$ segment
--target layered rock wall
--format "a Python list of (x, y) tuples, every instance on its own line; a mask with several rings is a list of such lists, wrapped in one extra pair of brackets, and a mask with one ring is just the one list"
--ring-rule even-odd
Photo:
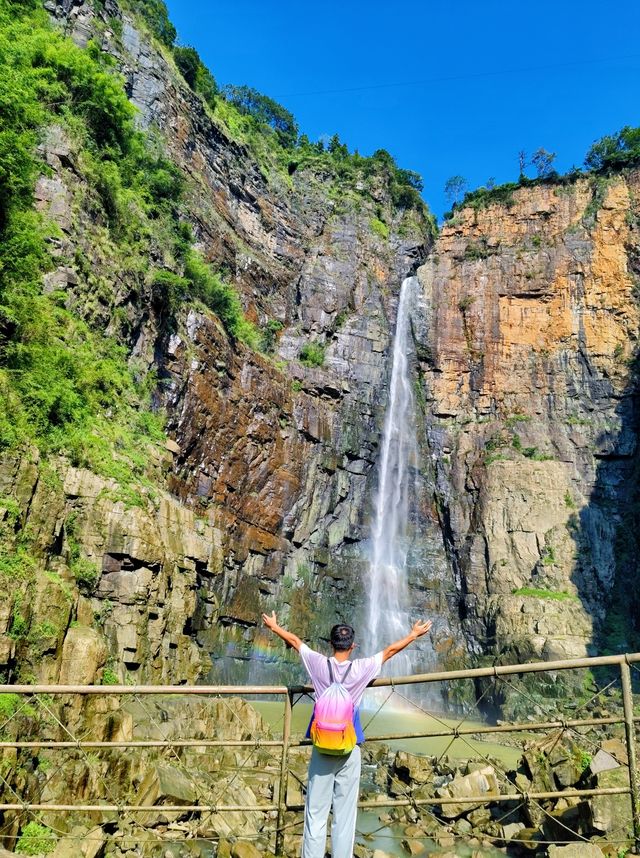
[[(261, 610), (276, 607), (297, 632), (316, 639), (332, 622), (355, 617), (362, 599), (368, 517), (388, 372), (387, 358), (400, 282), (427, 255), (432, 229), (421, 211), (395, 208), (388, 185), (375, 175), (366, 186), (337, 196), (312, 166), (286, 172), (268, 156), (260, 162), (182, 81), (168, 53), (154, 43), (135, 20), (111, 2), (102, 7), (80, 2), (47, 5), (52, 16), (80, 46), (92, 38), (117, 61), (142, 128), (150, 129), (187, 178), (185, 213), (203, 256), (235, 283), (249, 317), (261, 325), (276, 323), (274, 353), (266, 356), (230, 340), (215, 317), (201, 308), (184, 308), (173, 331), (166, 331), (155, 314), (150, 284), (117, 253), (86, 184), (81, 162), (61, 129), (50, 129), (41, 147), (52, 174), (38, 183), (38, 208), (61, 227), (57, 269), (47, 275), (47, 288), (66, 289), (70, 305), (109, 333), (126, 319), (133, 362), (159, 374), (158, 404), (168, 412), (169, 450), (155, 449), (157, 489), (119, 500), (118, 487), (60, 461), (52, 464), (60, 490), (52, 491), (49, 517), (44, 524), (31, 519), (32, 509), (21, 507), (16, 536), (35, 525), (43, 531), (42, 541), (32, 544), (42, 578), (53, 569), (70, 592), (69, 610), (55, 622), (58, 633), (47, 650), (55, 656), (46, 677), (56, 677), (69, 628), (99, 618), (100, 659), (143, 680), (189, 681), (207, 672), (208, 653), (214, 657), (216, 675), (239, 680), (253, 649)], [(5, 627), (9, 667), (35, 661), (11, 631), (19, 607), (9, 605)], [(100, 571), (95, 588), (77, 586), (73, 552)], [(299, 354), (310, 343), (324, 354), (320, 367), (303, 363)], [(3, 490), (8, 499), (20, 494), (20, 480), (10, 469)], [(157, 267), (165, 264), (164, 249), (151, 242), (148, 255)], [(73, 547), (66, 536), (68, 516), (74, 516)], [(32, 478), (45, 490), (35, 463)], [(78, 250), (90, 265), (77, 266)]]
[[(40, 461), (32, 450), (4, 463), (1, 478), (3, 539), (19, 554), (27, 533), (37, 574), (13, 586), (0, 614), (4, 675), (93, 682), (107, 670), (146, 681), (189, 682), (210, 672), (217, 678), (269, 677), (261, 660), (260, 611), (276, 608), (292, 629), (317, 643), (333, 621), (358, 620), (366, 593), (368, 537), (398, 291), (403, 278), (418, 269), (423, 295), (412, 316), (420, 454), (409, 566), (412, 613), (436, 617), (432, 643), (442, 664), (454, 666), (473, 656), (514, 659), (583, 655), (600, 643), (615, 589), (625, 580), (619, 561), (620, 535), (635, 500), (637, 401), (633, 367), (639, 322), (636, 297), (639, 175), (540, 183), (516, 190), (511, 203), (461, 209), (435, 242), (423, 213), (394, 207), (389, 187), (377, 177), (340, 195), (312, 165), (281, 165), (251, 153), (181, 80), (170, 56), (111, 0), (102, 7), (80, 2), (47, 5), (51, 14), (80, 45), (93, 38), (117, 61), (142, 127), (151, 130), (187, 178), (186, 216), (202, 254), (234, 282), (249, 318), (274, 330), (273, 352), (265, 356), (229, 339), (214, 315), (197, 306), (185, 307), (171, 332), (155, 316), (150, 283), (113, 252), (73, 147), (60, 129), (50, 128), (41, 146), (51, 172), (35, 189), (39, 209), (60, 225), (56, 267), (44, 287), (67, 290), (70, 305), (109, 333), (126, 318), (132, 362), (160, 376), (157, 403), (168, 412), (169, 447), (149, 449), (155, 480), (138, 495), (63, 460)], [(314, 367), (300, 358), (310, 344), (323, 356)], [(156, 266), (164, 265), (163, 248), (151, 245), (148, 253)]]
[[(442, 524), (457, 579), (463, 628), (471, 651), (512, 659), (582, 657), (599, 646), (616, 577), (621, 527), (634, 503), (638, 409), (634, 362), (640, 321), (637, 297), (638, 198), (640, 175), (583, 179), (569, 185), (548, 183), (516, 191), (511, 204), (461, 210), (444, 228), (426, 264), (418, 271), (424, 294), (426, 322), (421, 332), (424, 359), (422, 368), (428, 407), (427, 442), (437, 468), (437, 489)], [(621, 573), (631, 586), (636, 572), (633, 562)]]

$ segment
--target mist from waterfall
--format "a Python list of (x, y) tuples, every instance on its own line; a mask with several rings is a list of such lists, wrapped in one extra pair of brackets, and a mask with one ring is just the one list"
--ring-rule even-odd
[[(415, 299), (418, 282), (416, 277), (409, 277), (403, 281), (400, 293), (393, 347), (391, 375), (378, 469), (378, 482), (373, 523), (369, 575), (367, 580), (368, 600), (366, 646), (368, 655), (409, 633), (412, 624), (408, 609), (407, 561), (410, 545), (409, 521), (415, 494), (415, 473), (418, 462), (418, 453), (414, 391), (410, 360), (413, 344), (410, 320), (410, 310)], [(412, 672), (412, 658), (417, 653), (410, 648), (392, 659), (385, 671), (385, 675), (399, 675)]]

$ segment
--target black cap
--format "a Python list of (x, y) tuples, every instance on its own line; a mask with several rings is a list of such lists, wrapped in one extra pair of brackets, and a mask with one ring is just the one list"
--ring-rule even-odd
[(331, 644), (336, 651), (346, 651), (351, 647), (354, 641), (355, 634), (354, 630), (351, 626), (344, 624), (335, 625), (331, 630), (330, 637)]

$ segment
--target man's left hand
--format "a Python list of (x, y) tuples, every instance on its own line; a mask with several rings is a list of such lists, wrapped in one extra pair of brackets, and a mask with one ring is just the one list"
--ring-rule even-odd
[(423, 621), (417, 620), (414, 624), (412, 628), (412, 633), (416, 639), (424, 635), (429, 631), (432, 626), (432, 621)]
[(270, 616), (265, 613), (262, 614), (262, 618), (265, 625), (272, 631), (278, 626), (277, 619), (275, 611), (274, 610)]

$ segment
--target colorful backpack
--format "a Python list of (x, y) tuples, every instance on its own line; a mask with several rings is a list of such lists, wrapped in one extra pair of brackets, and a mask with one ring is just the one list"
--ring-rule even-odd
[(322, 753), (337, 756), (349, 754), (358, 742), (354, 725), (354, 704), (350, 694), (343, 685), (353, 665), (350, 664), (341, 683), (334, 678), (331, 662), (327, 659), (330, 680), (331, 684), (320, 694), (315, 703), (309, 734), (315, 747)]

